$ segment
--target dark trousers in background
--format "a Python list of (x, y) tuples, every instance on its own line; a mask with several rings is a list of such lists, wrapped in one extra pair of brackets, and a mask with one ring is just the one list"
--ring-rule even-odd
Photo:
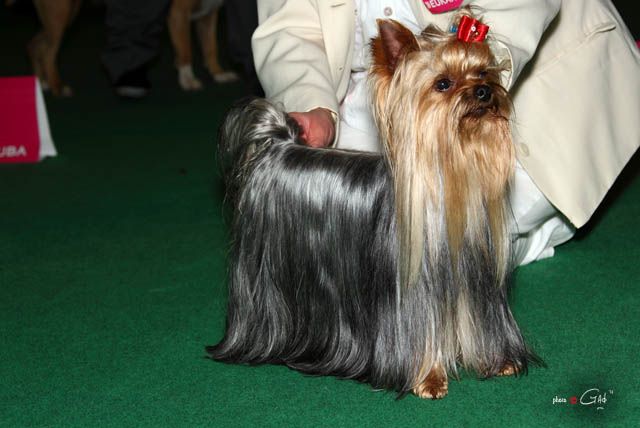
[(106, 46), (102, 55), (102, 61), (111, 80), (115, 81), (124, 74), (147, 64), (158, 54), (161, 41), (161, 36), (166, 26), (166, 21), (170, 0), (105, 0), (106, 10), (105, 24), (106, 28)]
[(229, 52), (229, 58), (233, 62), (241, 67), (242, 73), (247, 86), (247, 92), (257, 96), (265, 96), (256, 74), (251, 47), (251, 37), (258, 25), (257, 6), (256, 0), (230, 0), (225, 2), (227, 37)]

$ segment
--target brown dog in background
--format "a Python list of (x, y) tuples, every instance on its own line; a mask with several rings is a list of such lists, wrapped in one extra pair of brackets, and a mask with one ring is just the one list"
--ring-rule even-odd
[[(56, 62), (59, 49), (65, 31), (76, 16), (83, 0), (32, 0), (42, 25), (42, 29), (29, 41), (27, 48), (34, 72), (37, 76), (44, 91), (48, 89), (56, 96), (69, 96), (73, 94), (70, 87), (63, 83), (60, 77)], [(8, 0), (8, 4), (13, 3)]]
[(218, 61), (217, 30), (218, 13), (224, 0), (172, 0), (168, 21), (169, 32), (176, 56), (176, 66), (178, 70), (178, 82), (183, 90), (198, 90), (202, 88), (202, 82), (194, 76), (192, 65), (191, 20), (195, 20), (196, 30), (199, 40), (205, 66), (215, 82), (220, 83), (226, 83), (238, 80), (238, 75), (233, 72), (223, 70)]
[[(175, 50), (179, 85), (185, 90), (197, 90), (202, 88), (202, 82), (194, 76), (192, 65), (191, 20), (195, 21), (205, 66), (216, 83), (225, 83), (238, 80), (238, 74), (223, 69), (218, 61), (217, 28), (218, 12), (224, 0), (172, 0), (168, 20), (169, 33)], [(61, 80), (57, 65), (57, 56), (65, 31), (76, 17), (83, 0), (32, 0), (43, 28), (28, 43), (27, 49), (32, 66), (44, 90), (49, 90), (56, 96), (72, 96), (72, 89)], [(16, 0), (5, 0), (6, 6), (11, 5)]]

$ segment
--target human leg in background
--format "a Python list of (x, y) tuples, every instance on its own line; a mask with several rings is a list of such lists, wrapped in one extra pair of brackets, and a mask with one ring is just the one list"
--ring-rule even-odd
[(510, 198), (513, 220), (509, 231), (514, 235), (513, 248), (514, 261), (516, 265), (524, 265), (539, 260), (554, 256), (554, 247), (567, 241), (573, 237), (576, 230), (566, 218), (552, 205), (537, 187), (521, 165), (517, 162)]
[(165, 27), (167, 14), (170, 0), (137, 0), (133, 2), (126, 0), (106, 0), (106, 17), (105, 21), (106, 29), (106, 46), (102, 55), (102, 62), (118, 95), (130, 98), (137, 98), (144, 97), (148, 93), (150, 86), (147, 76), (148, 63), (158, 54), (161, 41), (161, 34)]

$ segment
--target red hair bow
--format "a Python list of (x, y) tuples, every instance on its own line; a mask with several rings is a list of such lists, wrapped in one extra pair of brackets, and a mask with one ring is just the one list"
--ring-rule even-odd
[(467, 42), (480, 42), (484, 41), (490, 27), (475, 19), (468, 16), (463, 16), (461, 19), (457, 29), (457, 39)]

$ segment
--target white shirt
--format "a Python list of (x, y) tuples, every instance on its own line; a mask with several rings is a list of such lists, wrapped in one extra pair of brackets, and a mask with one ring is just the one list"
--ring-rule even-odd
[(355, 42), (352, 66), (352, 71), (348, 90), (340, 108), (341, 119), (347, 126), (373, 136), (377, 139), (377, 133), (370, 108), (369, 95), (367, 84), (367, 72), (371, 59), (369, 41), (378, 35), (376, 19), (393, 19), (400, 22), (415, 33), (419, 33), (421, 30), (409, 4), (409, 0), (355, 0), (356, 9), (355, 24)]

